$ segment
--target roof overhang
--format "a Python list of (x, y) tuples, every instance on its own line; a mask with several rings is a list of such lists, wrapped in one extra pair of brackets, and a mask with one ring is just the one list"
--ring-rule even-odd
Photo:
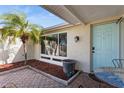
[(75, 24), (79, 23), (86, 24), (99, 20), (106, 18), (112, 17), (115, 16), (119, 16), (124, 14), (124, 6), (122, 5), (44, 5), (43, 7), (52, 13), (63, 19), (69, 23), (74, 25)]
[(82, 23), (79, 19), (68, 10), (65, 6), (61, 5), (43, 5), (43, 8), (47, 9), (48, 11), (54, 14), (68, 22), (68, 23), (73, 24), (73, 25), (78, 23)]

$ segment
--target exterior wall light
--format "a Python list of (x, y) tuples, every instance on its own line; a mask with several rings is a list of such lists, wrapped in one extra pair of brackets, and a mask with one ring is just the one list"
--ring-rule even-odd
[(75, 36), (74, 39), (75, 42), (78, 42), (79, 40), (79, 36)]

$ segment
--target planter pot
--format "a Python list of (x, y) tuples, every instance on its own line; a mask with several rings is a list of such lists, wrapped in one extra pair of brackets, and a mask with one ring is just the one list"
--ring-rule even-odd
[(63, 70), (67, 77), (72, 77), (70, 76), (74, 75), (75, 71), (75, 67), (76, 61), (75, 60), (67, 59), (65, 60), (63, 60)]

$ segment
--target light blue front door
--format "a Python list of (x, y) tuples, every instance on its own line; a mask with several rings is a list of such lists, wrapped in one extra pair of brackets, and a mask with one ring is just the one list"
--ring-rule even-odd
[(112, 59), (119, 58), (119, 25), (115, 23), (109, 23), (105, 24), (97, 25), (93, 26), (93, 39), (92, 37), (93, 41), (92, 47), (93, 63), (93, 70), (97, 69), (95, 68), (104, 67), (112, 67), (114, 66), (112, 62)]

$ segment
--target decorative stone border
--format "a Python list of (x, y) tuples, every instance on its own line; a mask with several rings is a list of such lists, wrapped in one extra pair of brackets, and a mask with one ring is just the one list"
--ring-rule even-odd
[(43, 75), (44, 75), (54, 80), (67, 86), (67, 85), (73, 81), (80, 73), (80, 71), (79, 71), (68, 80), (67, 81), (54, 76), (46, 73), (33, 67), (29, 66), (29, 68), (37, 72), (42, 74)]
[(46, 76), (62, 84), (67, 86), (67, 85), (73, 81), (80, 73), (80, 71), (79, 71), (68, 80), (64, 80), (49, 74), (35, 68), (31, 66), (27, 65), (28, 66), (24, 66), (16, 68), (6, 71), (0, 72), (0, 75), (2, 75), (13, 72), (27, 68), (28, 68), (36, 72)]

